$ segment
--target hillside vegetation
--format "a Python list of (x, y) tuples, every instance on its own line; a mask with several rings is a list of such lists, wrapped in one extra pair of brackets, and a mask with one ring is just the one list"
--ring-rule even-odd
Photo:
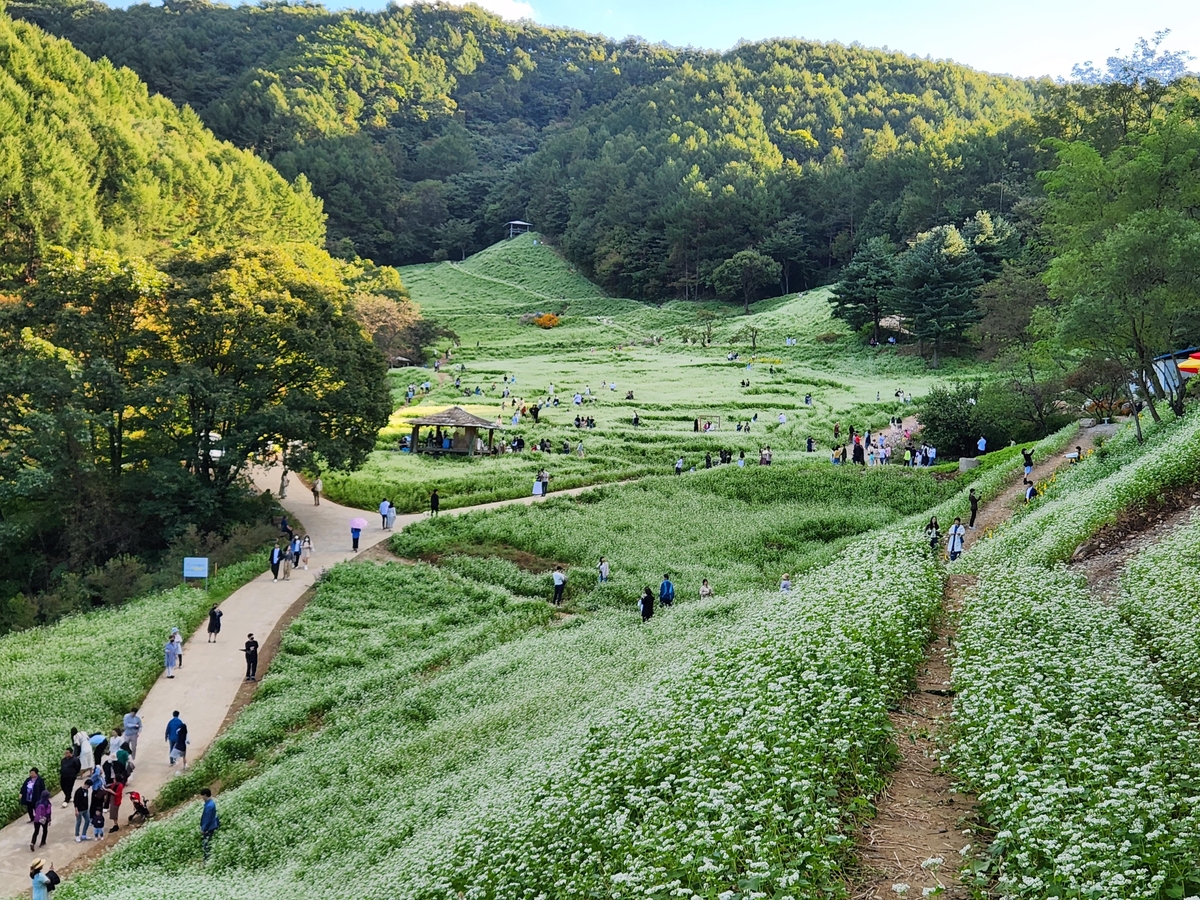
[(67, 38), (89, 55), (133, 68), (156, 91), (193, 108), (218, 135), (262, 154), (290, 178), (304, 173), (327, 206), (331, 241), (384, 264), (458, 258), (493, 243), (506, 219), (528, 219), (561, 244), (570, 260), (613, 292), (643, 300), (712, 293), (714, 268), (737, 251), (753, 245), (779, 263), (779, 291), (809, 287), (851, 256), (860, 228), (898, 240), (985, 209), (1006, 213), (1029, 187), (1042, 132), (1031, 127), (1054, 87), (985, 74), (952, 63), (917, 59), (897, 52), (791, 40), (763, 41), (720, 54), (504, 21), (475, 7), (416, 4), (372, 12), (335, 12), (307, 4), (219, 5), (194, 1), (114, 9), (100, 2), (36, 0), (10, 5), (12, 12)]
[(150, 255), (189, 240), (211, 243), (324, 241), (322, 208), (301, 178), (293, 186), (256, 155), (214, 138), (192, 111), (179, 109), (162, 97), (151, 96), (133, 72), (90, 60), (67, 42), (0, 13), (0, 57), (3, 87), (0, 109), (0, 284), (28, 279), (50, 246), (107, 248), (134, 255)]
[[(744, 452), (754, 464), (763, 445), (770, 445), (777, 457), (827, 463), (834, 425), (879, 428), (894, 415), (913, 411), (895, 397), (897, 389), (920, 394), (933, 382), (920, 359), (892, 347), (866, 348), (832, 317), (827, 288), (756, 302), (747, 317), (714, 302), (673, 301), (657, 306), (603, 295), (536, 234), (501, 242), (459, 263), (425, 264), (402, 269), (403, 280), (424, 313), (453, 328), (460, 338), (439, 374), (420, 368), (398, 369), (391, 375), (397, 410), (364, 468), (352, 473), (325, 473), (325, 487), (331, 498), (362, 507), (375, 507), (385, 496), (406, 512), (423, 509), (434, 487), (447, 507), (527, 495), (537, 470), (550, 469), (554, 490), (615, 481), (667, 471), (681, 455), (688, 467), (705, 465), (705, 453)], [(396, 452), (396, 442), (411, 432), (407, 420), (454, 404), (505, 425), (495, 440), (550, 441), (552, 453), (505, 454), (495, 459), (441, 459)], [(560, 314), (558, 326), (540, 329), (529, 320), (540, 311)], [(405, 391), (428, 382), (431, 388), (404, 405)], [(576, 429), (575, 416), (595, 419), (595, 429)], [(712, 432), (695, 432), (697, 419), (720, 426)], [(977, 365), (959, 364), (952, 370), (966, 375), (979, 371)], [(536, 423), (527, 411), (535, 402), (543, 405)], [(528, 409), (515, 425), (511, 415), (523, 405)], [(805, 452), (810, 435), (817, 442), (814, 454)]]
[(0, 536), (6, 551), (0, 562), (0, 632), (51, 622), (63, 614), (120, 602), (164, 581), (153, 570), (194, 553), (226, 557), (257, 551), (263, 535), (254, 529), (272, 510), (247, 496), (241, 477), (249, 458), (283, 442), (299, 462), (317, 452), (333, 466), (350, 466), (365, 456), (389, 412), (383, 360), (355, 318), (364, 299), (416, 320), (396, 273), (360, 260), (336, 260), (326, 251), (323, 208), (300, 176), (292, 184), (260, 157), (215, 138), (196, 115), (149, 91), (132, 71), (89, 59), (64, 40), (0, 12), (0, 366)]

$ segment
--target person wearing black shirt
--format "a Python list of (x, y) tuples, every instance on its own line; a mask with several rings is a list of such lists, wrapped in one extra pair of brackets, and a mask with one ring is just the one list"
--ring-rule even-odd
[(1020, 450), (1024, 463), (1024, 476), (1023, 483), (1027, 485), (1033, 483), (1029, 480), (1033, 469), (1033, 453), (1032, 448)]
[(256, 681), (259, 643), (254, 638), (254, 634), (249, 634), (248, 639), (245, 643), (244, 650), (247, 668), (245, 681)]
[(976, 493), (974, 487), (969, 492), (970, 511), (969, 528), (974, 529), (979, 506), (979, 498)]

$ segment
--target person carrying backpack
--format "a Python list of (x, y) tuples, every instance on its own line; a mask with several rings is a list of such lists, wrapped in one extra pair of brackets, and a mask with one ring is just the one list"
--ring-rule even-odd
[(662, 606), (667, 607), (672, 606), (675, 596), (674, 584), (670, 580), (668, 574), (664, 574), (663, 579), (659, 591), (659, 601)]

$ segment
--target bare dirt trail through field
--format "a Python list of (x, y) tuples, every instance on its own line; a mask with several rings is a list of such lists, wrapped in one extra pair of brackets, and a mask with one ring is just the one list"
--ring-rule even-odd
[[(977, 843), (970, 820), (975, 798), (955, 791), (953, 779), (940, 768), (944, 733), (952, 714), (951, 666), (955, 627), (965, 594), (974, 580), (972, 576), (949, 575), (944, 586), (944, 612), (918, 672), (916, 688), (890, 716), (895, 729), (900, 761), (888, 787), (876, 802), (877, 816), (863, 826), (859, 844), (863, 872), (849, 892), (855, 900), (895, 900), (899, 885), (909, 885), (904, 896), (921, 897), (925, 889), (940, 889), (939, 897), (966, 900), (972, 893), (956, 876), (963, 860), (960, 850)], [(998, 496), (980, 506), (975, 529), (967, 531), (965, 553), (977, 539), (1009, 520), (1025, 501), (1026, 479), (1019, 475)], [(1070, 452), (1078, 445), (1086, 455), (1098, 439), (1115, 433), (1116, 425), (1082, 429)], [(1070, 460), (1060, 453), (1035, 466), (1030, 479), (1035, 483), (1043, 482)]]

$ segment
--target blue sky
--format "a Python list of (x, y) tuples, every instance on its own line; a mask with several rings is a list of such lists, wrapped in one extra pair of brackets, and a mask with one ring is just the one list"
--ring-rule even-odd
[[(1189, 50), (1200, 58), (1200, 0), (1010, 0), (980, 3), (925, 0), (722, 0), (481, 0), (480, 4), (509, 18), (528, 17), (542, 24), (567, 26), (616, 38), (634, 35), (675, 45), (727, 49), (742, 38), (795, 37), (889, 47), (909, 54), (953, 59), (982, 70), (1023, 76), (1068, 75), (1074, 63), (1090, 60), (1100, 63), (1119, 48), (1126, 53), (1136, 39), (1168, 27), (1173, 31), (1164, 48)], [(385, 0), (324, 0), (330, 7), (382, 8)]]

